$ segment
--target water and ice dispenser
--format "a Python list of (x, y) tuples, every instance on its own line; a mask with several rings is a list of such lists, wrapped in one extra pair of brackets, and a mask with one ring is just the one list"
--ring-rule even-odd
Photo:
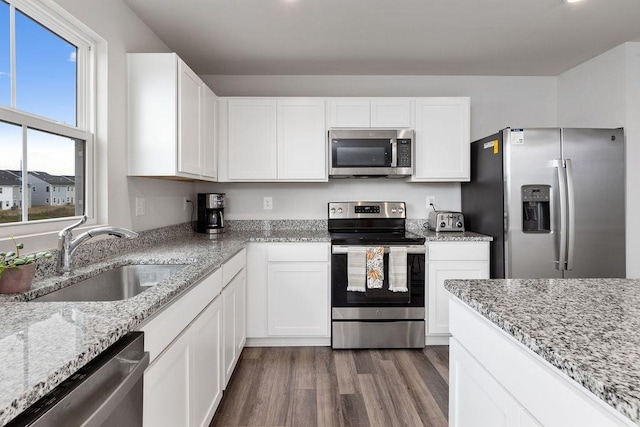
[(526, 233), (551, 233), (550, 205), (551, 186), (547, 185), (523, 185), (521, 188), (522, 212), (522, 231)]

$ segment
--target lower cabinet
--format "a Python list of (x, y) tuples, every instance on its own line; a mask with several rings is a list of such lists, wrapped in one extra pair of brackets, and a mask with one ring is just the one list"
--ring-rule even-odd
[(249, 246), (248, 253), (247, 338), (251, 345), (330, 345), (330, 328), (329, 243), (321, 242), (315, 243), (256, 243)]
[(488, 279), (490, 266), (489, 257), (489, 242), (482, 241), (478, 242), (428, 242), (427, 277), (426, 332), (428, 338), (427, 343), (445, 343), (449, 336), (449, 292), (443, 287), (446, 279)]
[(222, 323), (222, 302), (219, 295), (194, 321), (150, 366), (144, 373), (144, 409), (143, 420), (145, 426), (205, 426), (209, 424), (222, 397), (221, 365)]
[(140, 328), (145, 334), (145, 350), (150, 353), (150, 364), (144, 373), (143, 426), (174, 426), (197, 427), (209, 425), (221, 400), (223, 391), (236, 365), (245, 342), (246, 332), (246, 250), (243, 249), (220, 268), (193, 287)]
[(224, 387), (226, 387), (229, 381), (238, 361), (246, 340), (246, 274), (244, 268), (229, 282), (222, 292), (224, 327), (224, 353), (223, 357), (224, 375)]

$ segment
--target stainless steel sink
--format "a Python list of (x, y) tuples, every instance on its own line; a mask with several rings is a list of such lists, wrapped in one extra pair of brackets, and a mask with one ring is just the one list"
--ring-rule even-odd
[(118, 267), (104, 272), (79, 282), (34, 299), (31, 301), (42, 302), (83, 301), (114, 301), (127, 299), (137, 295), (171, 276), (187, 265), (164, 265), (160, 264), (148, 265), (137, 264)]

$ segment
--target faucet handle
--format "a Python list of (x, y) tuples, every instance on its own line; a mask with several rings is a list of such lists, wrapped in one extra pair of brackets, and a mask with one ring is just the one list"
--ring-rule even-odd
[(83, 224), (87, 221), (87, 216), (83, 215), (81, 219), (77, 222), (71, 225), (70, 225), (63, 229), (59, 232), (59, 236), (62, 236), (70, 232), (75, 228)]

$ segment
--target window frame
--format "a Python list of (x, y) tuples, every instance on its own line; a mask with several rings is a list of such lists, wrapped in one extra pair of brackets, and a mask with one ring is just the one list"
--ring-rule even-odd
[[(28, 194), (28, 161), (25, 142), (28, 128), (61, 136), (67, 138), (85, 141), (84, 187), (84, 212), (88, 219), (87, 224), (96, 224), (96, 182), (95, 149), (94, 145), (97, 113), (97, 57), (99, 39), (86, 27), (72, 17), (57, 4), (49, 0), (4, 0), (11, 7), (15, 8), (36, 22), (77, 47), (76, 64), (76, 127), (0, 104), (0, 120), (18, 126), (22, 126), (23, 160), (23, 178), (20, 190), (21, 194)], [(79, 216), (25, 221), (27, 209), (24, 209), (23, 219), (19, 222), (0, 224), (0, 236), (12, 234), (43, 233), (59, 230), (66, 223), (76, 222)], [(15, 95), (15, 79), (12, 78), (12, 99)], [(11, 43), (11, 56), (15, 59), (14, 43)], [(11, 73), (15, 76), (15, 61), (12, 61)], [(11, 23), (12, 39), (15, 30), (12, 18)]]

